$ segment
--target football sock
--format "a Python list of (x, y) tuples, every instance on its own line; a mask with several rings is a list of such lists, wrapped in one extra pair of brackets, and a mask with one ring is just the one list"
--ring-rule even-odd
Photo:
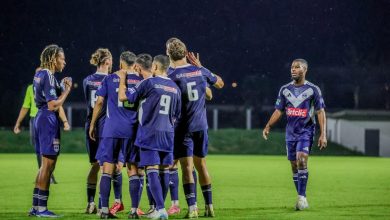
[(139, 194), (140, 188), (140, 179), (138, 175), (134, 175), (129, 177), (129, 188), (130, 196), (132, 203), (131, 209), (132, 208), (138, 208), (140, 199), (140, 192)]
[(143, 190), (144, 182), (144, 176), (142, 175), (138, 175), (139, 177), (139, 185), (140, 183), (139, 192), (139, 201), (141, 201), (142, 194)]
[(160, 170), (159, 174), (160, 178), (161, 186), (162, 190), (163, 200), (165, 201), (169, 188), (169, 179), (170, 173), (169, 175), (169, 170), (165, 169), (166, 170)]
[(196, 201), (195, 194), (195, 184), (193, 183), (186, 183), (188, 184), (183, 184), (184, 192), (187, 203), (189, 207), (192, 206), (194, 206)]
[(108, 213), (108, 209), (110, 193), (111, 189), (111, 175), (107, 173), (103, 173), (101, 177), (100, 184), (100, 192), (101, 200), (102, 212), (107, 213)]
[(87, 183), (87, 199), (88, 203), (94, 202), (96, 191), (96, 184), (91, 183)]
[(113, 183), (114, 194), (115, 198), (115, 202), (116, 202), (120, 203), (122, 198), (122, 172), (115, 172), (112, 179)]
[(209, 205), (212, 204), (212, 191), (211, 184), (209, 184), (207, 185), (201, 186), (202, 191), (205, 202), (205, 205)]
[(39, 190), (38, 193), (38, 210), (41, 212), (46, 210), (47, 208), (47, 203), (49, 195), (49, 190)]
[(193, 173), (192, 171), (194, 182), (195, 185), (194, 186), (195, 202), (196, 205), (197, 197), (197, 173), (194, 167), (193, 169)]
[(179, 200), (178, 196), (179, 182), (178, 173), (178, 169), (176, 168), (171, 168), (169, 174), (170, 172), (170, 179), (169, 184), (171, 200), (173, 201), (177, 201)]
[(298, 191), (298, 173), (296, 172), (297, 173), (293, 173), (293, 180), (297, 193)]
[(164, 202), (162, 193), (162, 189), (159, 177), (159, 170), (157, 169), (149, 169), (147, 170), (147, 174), (149, 181), (149, 187), (154, 200), (156, 204), (156, 209), (159, 210), (164, 208)]
[(150, 187), (148, 175), (146, 175), (146, 188), (149, 204), (149, 206), (154, 207), (155, 203), (151, 192)]
[(33, 193), (33, 197), (32, 204), (33, 208), (37, 210), (38, 208), (38, 204), (39, 198), (38, 200), (39, 196), (39, 190), (38, 188), (34, 188)]
[(308, 170), (306, 169), (299, 169), (298, 172), (298, 195), (306, 197), (306, 189), (308, 178)]

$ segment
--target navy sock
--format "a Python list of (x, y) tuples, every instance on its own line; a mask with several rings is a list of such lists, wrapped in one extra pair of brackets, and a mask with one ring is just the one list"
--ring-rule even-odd
[(120, 172), (116, 173), (114, 173), (113, 177), (112, 181), (113, 179), (113, 184), (115, 199), (117, 199), (121, 200), (122, 198), (122, 173)]
[(140, 196), (139, 192), (140, 188), (140, 180), (138, 175), (134, 175), (129, 177), (129, 190), (132, 203), (132, 208), (138, 208), (140, 199), (139, 195)]
[(307, 197), (306, 196), (306, 189), (308, 178), (308, 170), (306, 169), (301, 169), (303, 170), (298, 170), (298, 195)]
[(298, 191), (298, 173), (296, 172), (297, 173), (293, 173), (293, 180), (297, 193)]
[(196, 200), (195, 195), (195, 184), (193, 183), (186, 183), (188, 184), (183, 184), (184, 192), (185, 196), (188, 206), (196, 205), (195, 204)]
[(38, 206), (39, 190), (38, 188), (34, 188), (33, 193), (33, 197), (32, 206), (36, 206), (34, 207)]
[(99, 199), (98, 203), (99, 201), (98, 208), (99, 209), (103, 208), (102, 207), (102, 202), (100, 192), (99, 194), (99, 198), (98, 201)]
[(144, 181), (144, 177), (143, 175), (139, 175), (139, 181), (140, 185), (139, 190), (139, 201), (141, 201), (141, 199), (143, 191)]
[(170, 169), (170, 177), (169, 186), (170, 190), (171, 200), (179, 200), (178, 194), (179, 182), (178, 173), (178, 169), (176, 168), (172, 168), (174, 169)]
[(150, 206), (155, 205), (155, 201), (154, 200), (150, 189), (150, 185), (148, 175), (146, 175), (146, 188), (149, 204)]
[(149, 187), (154, 200), (156, 204), (156, 209), (159, 210), (164, 208), (164, 202), (163, 198), (161, 185), (159, 177), (159, 170), (155, 169), (149, 169), (147, 170), (147, 174), (149, 181)]
[(95, 198), (96, 190), (96, 184), (91, 183), (87, 183), (87, 199), (88, 203), (94, 202)]
[(202, 191), (206, 206), (207, 205), (213, 204), (212, 203), (212, 191), (211, 184), (208, 185), (202, 186), (201, 187)]
[(39, 190), (38, 193), (38, 206), (41, 207), (47, 207), (47, 203), (49, 195), (49, 190)]
[(160, 170), (160, 173), (159, 173), (161, 185), (162, 190), (163, 200), (165, 201), (169, 188), (169, 170), (165, 169), (166, 170)]
[(193, 168), (193, 172), (192, 172), (194, 180), (194, 184), (195, 184), (194, 188), (195, 200), (196, 203), (197, 199), (197, 173), (195, 169), (196, 168)]
[(108, 208), (109, 204), (109, 200), (111, 188), (111, 180), (112, 178), (110, 174), (104, 173), (103, 173), (101, 177), (100, 184), (100, 188), (101, 204), (102, 208)]

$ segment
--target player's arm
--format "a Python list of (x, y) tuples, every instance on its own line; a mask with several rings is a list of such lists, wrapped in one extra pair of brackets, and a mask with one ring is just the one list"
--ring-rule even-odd
[(19, 114), (14, 127), (14, 132), (15, 134), (19, 134), (21, 130), (20, 131), (20, 127), (21, 123), (29, 111), (31, 107), (31, 99), (33, 95), (32, 92), (32, 87), (28, 87), (26, 91), (25, 97), (24, 98), (23, 105), (20, 110)]
[(273, 112), (273, 113), (271, 117), (263, 130), (263, 137), (266, 141), (268, 138), (268, 137), (271, 127), (281, 118), (282, 114), (283, 114), (281, 110), (277, 109)]
[(127, 101), (126, 92), (127, 89), (126, 84), (126, 71), (123, 71), (121, 70), (116, 73), (120, 78), (119, 86), (118, 95), (119, 100), (123, 102), (126, 101)]
[(142, 93), (142, 89), (143, 85), (141, 84), (146, 80), (144, 80), (140, 82), (134, 87), (131, 88), (127, 90), (126, 83), (126, 72), (124, 71), (118, 71), (117, 73), (120, 77), (120, 79), (118, 95), (119, 100), (123, 102), (123, 101), (127, 101), (130, 103), (137, 103), (139, 100)]
[(324, 109), (323, 108), (317, 111), (317, 116), (319, 124), (320, 130), (320, 136), (318, 140), (318, 146), (320, 149), (321, 150), (325, 148), (326, 148), (327, 144), (326, 131), (326, 114)]
[(64, 127), (64, 131), (69, 131), (71, 129), (67, 119), (67, 117), (64, 110), (62, 106), (59, 109), (59, 116), (61, 120), (63, 123)]
[(212, 90), (208, 87), (206, 87), (206, 100), (210, 101), (211, 99), (212, 101), (213, 93), (212, 95)]
[(58, 111), (61, 106), (62, 106), (65, 101), (71, 90), (72, 85), (72, 81), (67, 77), (66, 76), (63, 80), (65, 85), (65, 89), (62, 93), (57, 99), (53, 99), (49, 101), (48, 102), (48, 109), (51, 111)]
[[(187, 54), (187, 58), (191, 64), (200, 68), (203, 67), (200, 61), (199, 53), (196, 53), (190, 52)], [(223, 88), (224, 84), (224, 83), (221, 77), (215, 74), (213, 74), (217, 79), (215, 83), (213, 86), (218, 89), (219, 89)], [(207, 100), (211, 100), (212, 96), (212, 94), (211, 94), (211, 98)], [(206, 91), (206, 96), (207, 94), (207, 89)], [(209, 91), (211, 92), (211, 90)], [(207, 96), (206, 97), (207, 99)]]
[(101, 111), (103, 107), (104, 101), (104, 97), (100, 96), (98, 96), (97, 100), (93, 109), (93, 112), (91, 121), (89, 131), (89, 136), (92, 140), (96, 141), (95, 136), (95, 134), (96, 122), (98, 118), (101, 113)]

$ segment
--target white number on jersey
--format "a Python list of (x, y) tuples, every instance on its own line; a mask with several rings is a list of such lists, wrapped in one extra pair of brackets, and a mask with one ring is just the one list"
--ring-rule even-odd
[[(122, 102), (122, 101), (119, 100), (119, 95), (118, 98), (118, 107), (128, 107), (126, 108), (133, 107), (134, 105), (134, 103), (130, 103), (127, 101)], [(116, 92), (118, 93), (119, 89), (120, 88), (116, 88)]]
[(160, 106), (164, 108), (159, 111), (160, 115), (161, 114), (167, 115), (169, 112), (171, 100), (171, 97), (167, 95), (162, 95), (160, 99)]
[(97, 100), (96, 91), (97, 90), (91, 90), (90, 97), (90, 105), (93, 109), (94, 108)]
[(199, 99), (198, 92), (196, 89), (193, 89), (193, 86), (196, 86), (196, 82), (191, 82), (187, 83), (187, 92), (189, 101), (195, 101)]

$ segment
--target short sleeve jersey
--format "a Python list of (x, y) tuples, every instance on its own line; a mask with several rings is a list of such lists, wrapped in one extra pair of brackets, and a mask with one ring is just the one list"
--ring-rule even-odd
[(286, 136), (286, 140), (289, 141), (312, 140), (314, 136), (315, 132), (315, 111), (325, 108), (325, 104), (319, 87), (307, 81), (305, 81), (304, 85), (300, 86), (295, 86), (292, 82), (282, 86), (279, 92), (277, 100), (275, 104), (275, 109), (277, 109), (286, 112), (287, 117)]
[(192, 132), (204, 130), (208, 128), (206, 112), (205, 100), (206, 94), (206, 88), (208, 84), (213, 85), (217, 82), (217, 77), (213, 74), (207, 69), (203, 67), (198, 67), (193, 65), (187, 64), (189, 65), (179, 66), (174, 69), (170, 71), (169, 78), (171, 78), (177, 85), (180, 88), (182, 97), (182, 114), (179, 127), (184, 129), (187, 132)]
[[(130, 138), (134, 137), (134, 131), (137, 125), (137, 105), (133, 103), (119, 101), (118, 94), (120, 77), (116, 74), (111, 74), (106, 76), (97, 92), (97, 96), (102, 96), (107, 101), (106, 116), (102, 137), (125, 138)], [(129, 89), (133, 87), (143, 79), (141, 77), (133, 73), (127, 75), (126, 82), (127, 80), (127, 88)]]
[[(87, 106), (87, 120), (89, 121), (92, 119), (93, 109), (95, 105), (97, 100), (97, 96), (96, 93), (98, 89), (101, 85), (103, 80), (107, 75), (107, 74), (97, 72), (95, 73), (90, 75), (86, 77), (83, 81), (83, 87), (84, 95)], [(106, 100), (104, 103), (103, 109), (102, 107), (101, 117), (105, 117), (106, 111)]]
[(138, 115), (139, 125), (135, 145), (146, 149), (169, 152), (173, 152), (173, 144), (175, 124), (180, 115), (181, 108), (180, 91), (176, 84), (169, 78), (160, 76), (156, 76), (143, 80), (134, 88), (126, 92), (126, 96), (130, 102), (135, 102), (139, 101), (139, 108)]
[(52, 73), (47, 69), (42, 69), (35, 74), (33, 83), (34, 97), (35, 102), (38, 109), (48, 109), (48, 105), (47, 103), (53, 100), (57, 100), (58, 98), (61, 94), (61, 88), (58, 82)]

